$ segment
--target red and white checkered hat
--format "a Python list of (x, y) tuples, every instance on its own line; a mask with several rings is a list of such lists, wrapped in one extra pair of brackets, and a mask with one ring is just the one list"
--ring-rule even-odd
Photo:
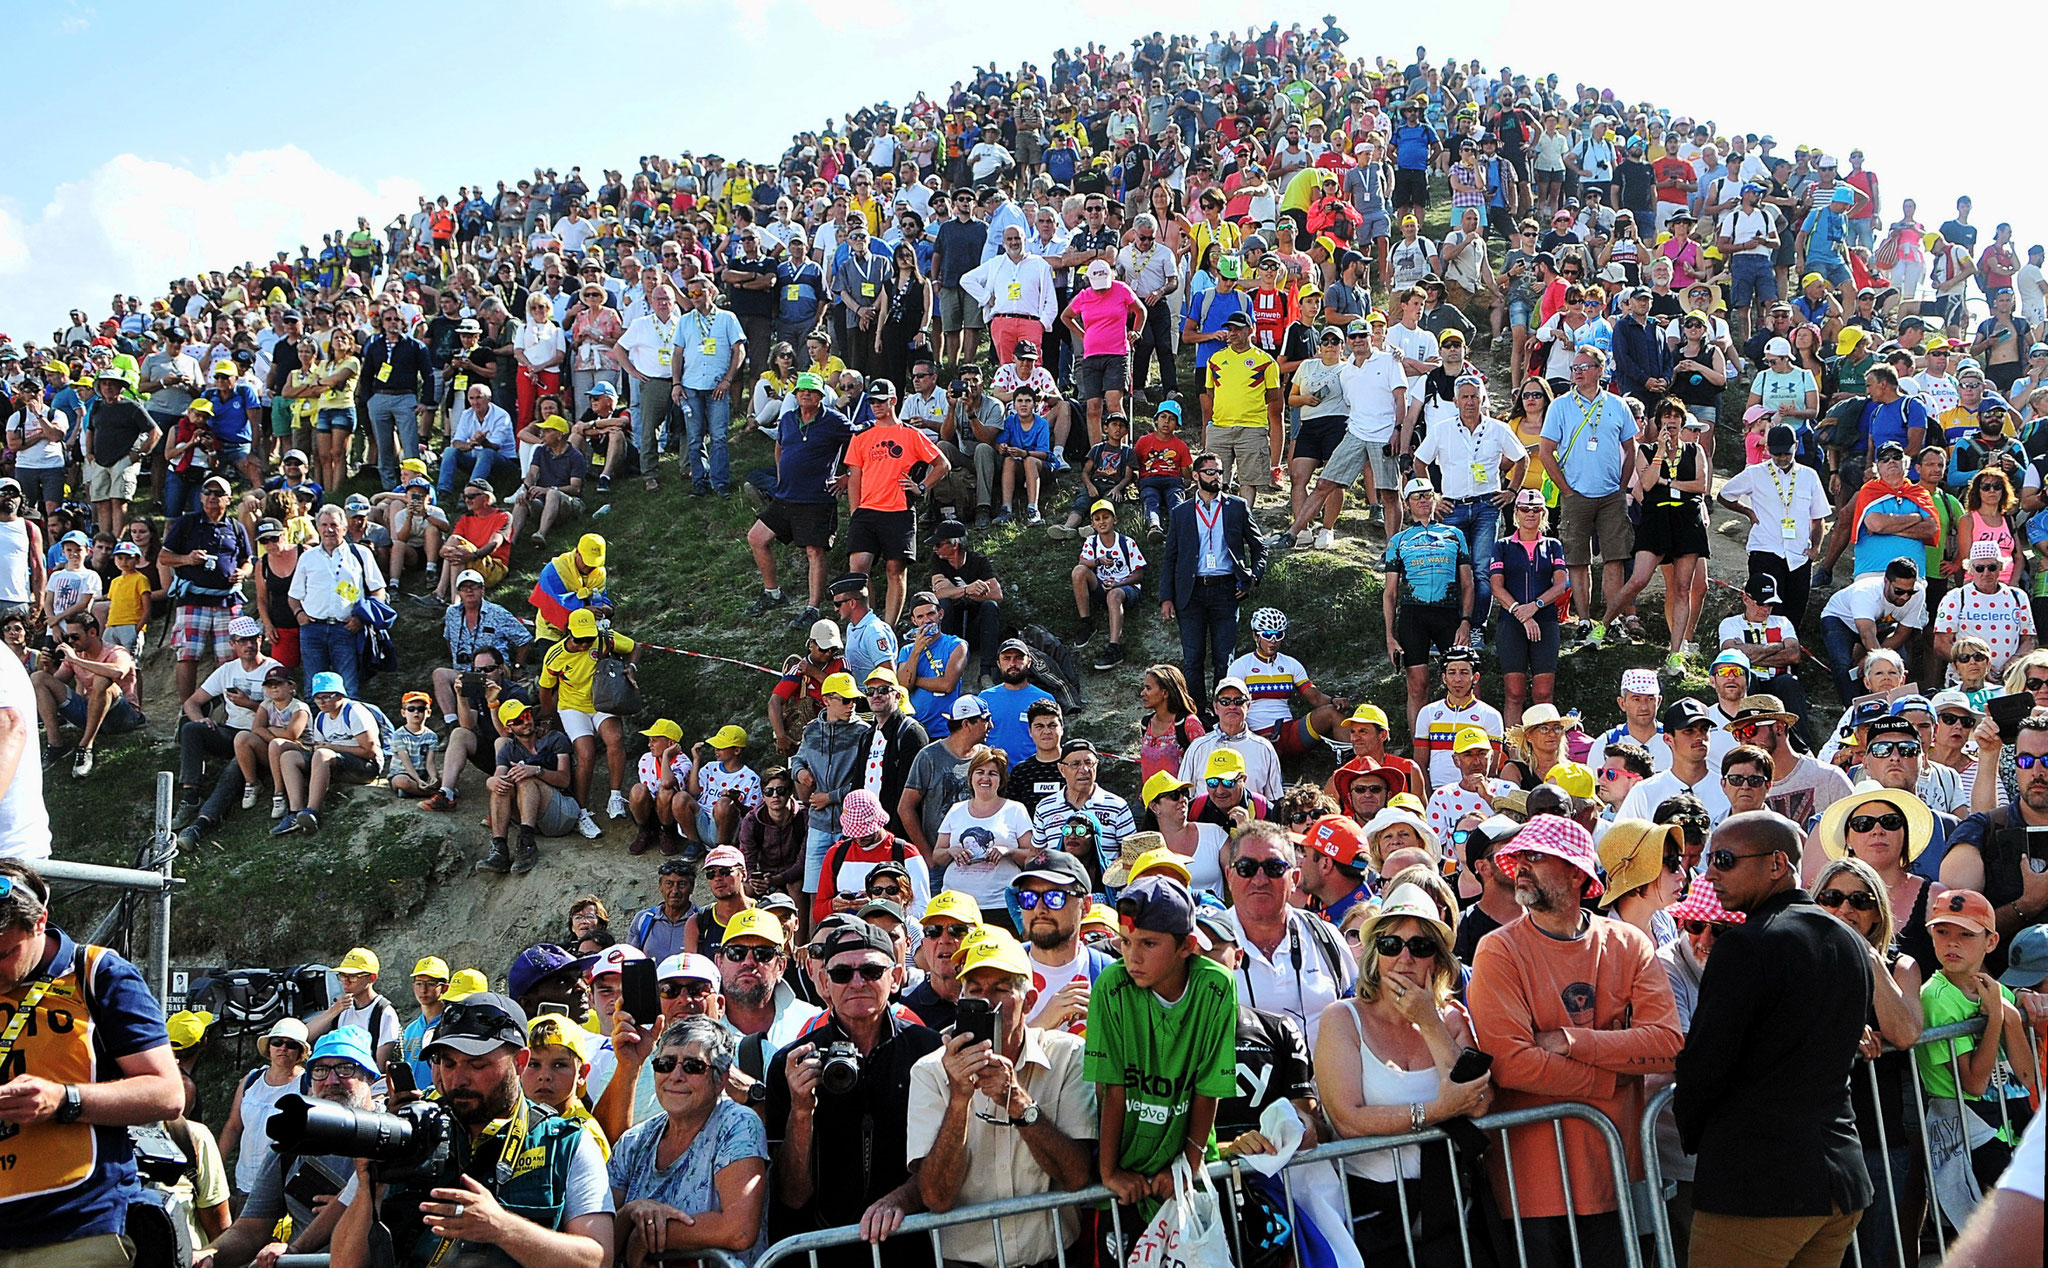
[(1686, 898), (1666, 909), (1666, 914), (1680, 925), (1693, 921), (1721, 924), (1741, 924), (1746, 922), (1746, 915), (1738, 911), (1730, 911), (1723, 906), (1714, 883), (1705, 877), (1693, 881)]
[(884, 829), (887, 824), (886, 815), (874, 794), (864, 789), (850, 791), (844, 798), (841, 809), (840, 824), (842, 834), (850, 839), (864, 837)]
[(1510, 878), (1514, 876), (1520, 856), (1528, 854), (1547, 854), (1567, 861), (1585, 873), (1592, 883), (1586, 898), (1596, 898), (1605, 890), (1598, 868), (1598, 860), (1590, 833), (1576, 822), (1556, 815), (1536, 815), (1496, 856), (1497, 863)]

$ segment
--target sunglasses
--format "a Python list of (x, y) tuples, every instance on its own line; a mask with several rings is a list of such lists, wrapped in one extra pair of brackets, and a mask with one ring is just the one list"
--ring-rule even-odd
[(290, 1047), (302, 1051), (306, 1050), (303, 1045), (294, 1040), (283, 1038), (273, 1038), (266, 1041), (266, 1048), (276, 1048), (281, 1046)]
[(706, 867), (703, 874), (709, 879), (717, 879), (730, 876), (741, 871), (742, 869), (729, 866)]
[(847, 965), (832, 966), (826, 970), (827, 977), (836, 985), (848, 985), (857, 974), (864, 982), (871, 983), (879, 981), (893, 966), (870, 963), (855, 966)]
[(779, 785), (764, 788), (763, 793), (765, 797), (788, 797), (792, 791), (792, 787)]
[(735, 964), (741, 964), (751, 957), (755, 963), (764, 965), (770, 963), (781, 953), (779, 948), (771, 946), (744, 946), (727, 944), (720, 947), (720, 953), (726, 961)]
[(708, 1073), (712, 1068), (710, 1063), (698, 1057), (679, 1057), (671, 1055), (665, 1055), (651, 1059), (649, 1064), (657, 1075), (667, 1075), (679, 1067), (686, 1076), (698, 1077)]
[(951, 923), (923, 924), (922, 929), (923, 936), (928, 939), (947, 938), (959, 939), (965, 937), (971, 927), (965, 924)]
[(1735, 788), (1759, 788), (1768, 786), (1771, 781), (1771, 777), (1761, 774), (1749, 775), (1723, 775), (1724, 782)]
[(1955, 664), (1962, 664), (1988, 662), (1989, 656), (1985, 653), (1963, 653), (1955, 655), (1952, 659)]
[(1243, 784), (1243, 777), (1210, 777), (1205, 780), (1206, 786), (1212, 790), (1227, 787), (1235, 787)]
[(1714, 870), (1725, 871), (1733, 870), (1742, 860), (1770, 857), (1777, 851), (1740, 854), (1724, 849), (1712, 851), (1707, 857), (1710, 865)]
[(1831, 909), (1846, 905), (1853, 910), (1867, 912), (1877, 910), (1878, 900), (1874, 894), (1863, 890), (1849, 893), (1833, 888), (1820, 890), (1814, 897), (1819, 905)]
[(1244, 708), (1248, 703), (1248, 697), (1241, 696), (1219, 697), (1215, 698), (1215, 704), (1222, 707)]
[(2029, 677), (2025, 679), (2025, 689), (2029, 692), (2036, 692), (2048, 690), (2048, 679), (2040, 679)]
[(1685, 924), (1687, 932), (1694, 935), (1708, 934), (1716, 940), (1735, 926), (1731, 924), (1716, 922), (1690, 921)]
[(2038, 766), (2048, 767), (2048, 755), (2015, 754), (2014, 760), (2016, 767), (2020, 769), (2032, 769)]
[(1042, 891), (1020, 890), (1015, 893), (1015, 898), (1019, 908), (1025, 911), (1035, 910), (1042, 905), (1048, 910), (1053, 911), (1063, 910), (1067, 907), (1072, 896), (1065, 890)]
[(1374, 948), (1381, 957), (1392, 958), (1397, 957), (1404, 947), (1415, 959), (1427, 959), (1436, 957), (1440, 947), (1436, 940), (1424, 935), (1411, 936), (1405, 939), (1391, 934), (1384, 934), (1376, 937), (1373, 942)]
[(1922, 750), (1921, 743), (1913, 740), (1900, 740), (1896, 741), (1880, 740), (1868, 745), (1867, 751), (1870, 756), (1884, 758), (1893, 756), (1912, 757), (1919, 756)]
[(660, 984), (659, 991), (660, 996), (665, 999), (673, 999), (686, 996), (693, 999), (702, 997), (711, 993), (713, 989), (710, 983), (695, 980), (686, 982), (668, 982)]
[(1275, 857), (1262, 860), (1240, 858), (1233, 863), (1232, 869), (1241, 878), (1250, 879), (1262, 873), (1268, 878), (1277, 879), (1285, 875), (1291, 866), (1286, 860)]

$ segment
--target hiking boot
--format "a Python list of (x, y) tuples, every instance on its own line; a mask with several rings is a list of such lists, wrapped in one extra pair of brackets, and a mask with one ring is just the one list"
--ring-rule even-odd
[(532, 827), (521, 825), (510, 869), (510, 873), (523, 875), (531, 872), (536, 867), (538, 859), (537, 841), (535, 831)]
[[(764, 590), (762, 594), (746, 609), (745, 614), (750, 617), (758, 617), (778, 607), (786, 605), (789, 601), (787, 596), (777, 593), (772, 594)], [(749, 490), (754, 487), (748, 485)]]
[(819, 609), (813, 606), (807, 605), (795, 614), (787, 624), (787, 628), (794, 631), (808, 631), (820, 617)]
[(1112, 642), (1107, 645), (1104, 651), (1096, 660), (1094, 668), (1099, 671), (1106, 671), (1114, 668), (1124, 660), (1124, 650), (1120, 643)]
[(511, 870), (512, 860), (507, 841), (505, 837), (492, 837), (490, 843), (489, 850), (486, 856), (474, 865), (473, 871), (505, 874)]
[(658, 844), (661, 834), (661, 826), (657, 820), (650, 818), (647, 822), (639, 824), (634, 838), (628, 848), (629, 855), (636, 856), (643, 855)]

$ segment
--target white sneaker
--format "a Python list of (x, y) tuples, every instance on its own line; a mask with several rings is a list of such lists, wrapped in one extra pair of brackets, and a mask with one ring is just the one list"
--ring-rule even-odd
[(271, 799), (271, 807), (270, 818), (274, 821), (280, 820), (284, 817), (287, 810), (287, 799), (279, 794)]
[(616, 819), (625, 818), (629, 812), (626, 799), (622, 791), (614, 790), (610, 793), (607, 812), (609, 818)]
[(594, 840), (602, 836), (602, 829), (592, 816), (588, 810), (579, 810), (578, 829), (584, 838)]
[(1334, 531), (1328, 528), (1324, 528), (1317, 531), (1314, 541), (1314, 548), (1320, 550), (1327, 550), (1334, 547)]
[(245, 811), (252, 809), (256, 806), (259, 795), (259, 788), (252, 784), (245, 784), (241, 797), (241, 809)]

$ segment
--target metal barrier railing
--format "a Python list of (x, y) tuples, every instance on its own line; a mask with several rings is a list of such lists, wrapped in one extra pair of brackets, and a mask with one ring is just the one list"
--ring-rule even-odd
[[(1564, 1206), (1569, 1212), (1574, 1206), (1562, 1130), (1565, 1118), (1585, 1122), (1601, 1135), (1615, 1181), (1626, 1268), (1642, 1268), (1624, 1143), (1621, 1133), (1607, 1117), (1592, 1107), (1573, 1102), (1510, 1111), (1473, 1120), (1473, 1126), (1490, 1136), (1499, 1132), (1509, 1191), (1509, 1211), (1501, 1213), (1513, 1229), (1518, 1262), (1528, 1264), (1512, 1155), (1506, 1136), (1507, 1130), (1551, 1122), (1562, 1169)], [(1011, 1268), (1003, 1243), (1002, 1223), (1019, 1217), (1042, 1215), (1054, 1224), (1058, 1268), (1069, 1268), (1066, 1240), (1058, 1228), (1062, 1209), (1107, 1206), (1119, 1246), (1126, 1245), (1120, 1210), (1108, 1188), (1097, 1184), (1080, 1190), (1015, 1197), (939, 1213), (922, 1213), (906, 1218), (896, 1236), (928, 1235), (937, 1259), (943, 1259), (940, 1230), (985, 1221), (992, 1226), (999, 1268)], [(1297, 1154), (1280, 1173), (1289, 1225), (1300, 1228), (1291, 1172), (1314, 1164), (1333, 1163), (1362, 1154), (1441, 1144), (1447, 1150), (1455, 1148), (1444, 1130), (1435, 1127), (1396, 1136), (1364, 1137), (1332, 1142)], [(771, 1244), (753, 1268), (776, 1268), (802, 1255), (818, 1268), (818, 1252), (862, 1243), (859, 1226), (849, 1225), (794, 1235)], [(1408, 1181), (1397, 1167), (1394, 1181), (1404, 1227), (1412, 1228)], [(1458, 1225), (1464, 1264), (1474, 1264), (1470, 1220), (1461, 1218)], [(1228, 1182), (1239, 1162), (1221, 1161), (1207, 1165), (1211, 1180)], [(1466, 1196), (1455, 1164), (1450, 1170), (1454, 1207), (1464, 1213)], [(1339, 1175), (1346, 1225), (1355, 1222), (1348, 1191)], [(1578, 1256), (1577, 1221), (1568, 1219), (1575, 1260)], [(868, 1243), (872, 1262), (881, 1268), (880, 1243)], [(1415, 1248), (1411, 1241), (1406, 1247), (1410, 1268), (1416, 1268)], [(1234, 1262), (1250, 1262), (1240, 1240)], [(1234, 1237), (1242, 1237), (1236, 1220), (1226, 1220)]]
[(170, 998), (170, 941), (172, 892), (183, 881), (173, 874), (179, 847), (170, 829), (174, 776), (163, 770), (156, 775), (154, 833), (137, 860), (147, 867), (123, 868), (48, 858), (33, 861), (31, 865), (45, 881), (112, 887), (125, 892), (114, 912), (93, 932), (67, 924), (66, 929), (84, 942), (106, 944), (128, 921), (128, 895), (155, 895), (150, 947), (143, 958), (147, 979), (160, 1003)]
[[(1862, 1262), (1861, 1238), (1867, 1234), (1890, 1239), (1897, 1265), (1915, 1264), (1921, 1227), (1931, 1218), (1939, 1255), (1947, 1255), (1947, 1228), (1935, 1186), (1934, 1134), (1929, 1130), (1928, 1103), (1918, 1052), (1945, 1043), (1956, 1112), (1967, 1131), (1968, 1117), (1976, 1116), (1962, 1092), (1958, 1054), (1950, 1040), (1983, 1036), (1987, 1021), (1981, 1016), (1924, 1031), (1910, 1052), (1916, 1055), (1907, 1064), (1913, 1087), (1911, 1102), (1904, 1106), (1914, 1117), (1905, 1126), (1916, 1141), (1927, 1203), (1926, 1213), (1909, 1227), (1910, 1212), (1901, 1210), (1901, 1202), (1914, 1194), (1892, 1168), (1893, 1143), (1882, 1111), (1883, 1097), (1876, 1061), (1862, 1060), (1852, 1078), (1868, 1079), (1871, 1104), (1878, 1109), (1876, 1151), (1883, 1164), (1883, 1174), (1870, 1177), (1888, 1215), (1891, 1229), (1867, 1229), (1861, 1222), (1851, 1240), (1851, 1261)], [(1640, 1127), (1640, 1144), (1649, 1189), (1661, 1199), (1650, 1231), (1659, 1268), (1676, 1268), (1676, 1252), (1664, 1197), (1665, 1184), (1657, 1137), (1659, 1120), (1669, 1111), (1676, 1089), (1675, 1083), (1660, 1089), (1648, 1099)], [(2010, 1098), (2003, 1094), (2002, 1074), (1995, 1077), (1984, 1099), (1996, 1090), (2001, 1126), (2009, 1135), (2012, 1124)], [(2031, 1050), (2024, 1057), (2039, 1069), (2040, 1054)], [(1951, 1211), (1947, 1227), (1960, 1227), (1962, 1221)], [(1886, 1045), (1888, 1054), (1903, 1051)], [(1873, 1142), (1862, 1142), (1867, 1153)], [(1965, 1136), (1962, 1151), (1969, 1152)]]

